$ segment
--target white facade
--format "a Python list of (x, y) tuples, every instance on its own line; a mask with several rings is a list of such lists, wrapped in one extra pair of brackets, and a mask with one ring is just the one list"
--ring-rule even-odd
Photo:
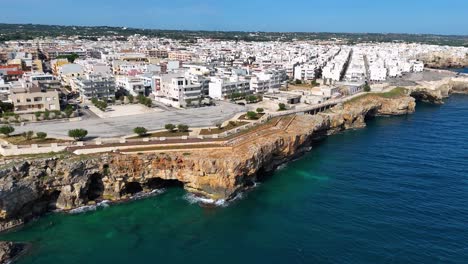
[(209, 86), (209, 97), (216, 99), (224, 99), (230, 95), (234, 93), (247, 94), (251, 94), (250, 85), (250, 81), (246, 80), (241, 80), (238, 78), (226, 78), (212, 77)]

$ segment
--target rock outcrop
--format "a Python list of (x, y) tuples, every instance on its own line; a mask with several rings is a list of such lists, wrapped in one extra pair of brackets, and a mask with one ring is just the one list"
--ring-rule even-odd
[(262, 174), (274, 170), (277, 166), (310, 150), (314, 141), (322, 137), (348, 129), (360, 128), (365, 126), (366, 119), (379, 115), (400, 115), (415, 112), (415, 100), (405, 94), (392, 99), (373, 94), (368, 94), (317, 115), (289, 116), (279, 120), (273, 120), (262, 128), (238, 138), (232, 142), (231, 149), (222, 148), (208, 151), (200, 149), (182, 153), (176, 152), (160, 153), (128, 154), (108, 153), (99, 155), (22, 159), (14, 160), (0, 169), (0, 230), (11, 228), (51, 210), (58, 209), (66, 210), (95, 203), (101, 200), (121, 200), (140, 192), (175, 185), (182, 186), (189, 192), (215, 200), (228, 200), (250, 187)]
[(410, 95), (418, 101), (426, 102), (427, 103), (442, 104), (444, 99), (455, 93), (468, 94), (468, 78), (465, 74), (461, 77), (449, 78), (444, 78), (443, 80), (430, 82), (422, 82), (417, 85), (413, 87), (407, 87), (410, 91)]
[(4, 264), (9, 263), (19, 255), (25, 249), (26, 245), (21, 243), (6, 242), (0, 241), (0, 264)]

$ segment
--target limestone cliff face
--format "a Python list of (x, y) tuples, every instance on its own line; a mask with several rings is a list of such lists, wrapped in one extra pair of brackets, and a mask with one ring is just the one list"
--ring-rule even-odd
[(436, 69), (459, 68), (467, 67), (468, 65), (468, 54), (464, 57), (458, 57), (451, 55), (453, 54), (442, 52), (438, 52), (440, 53), (429, 53), (420, 55), (418, 59), (422, 60), (426, 66), (427, 67)]
[(415, 100), (407, 95), (392, 99), (370, 94), (334, 108), (325, 113), (313, 116), (308, 115), (291, 117), (286, 117), (274, 126), (270, 126), (239, 138), (230, 150), (226, 148), (208, 151), (196, 149), (187, 153), (172, 152), (168, 153), (153, 153), (128, 155), (115, 153), (89, 156), (77, 156), (14, 160), (0, 170), (0, 230), (5, 230), (53, 209), (71, 209), (101, 200), (120, 200), (142, 191), (148, 191), (170, 185), (181, 185), (189, 192), (212, 199), (231, 199), (238, 193), (250, 187), (263, 173), (274, 170), (277, 166), (309, 150), (315, 139), (347, 129), (359, 128), (365, 126), (366, 118), (378, 115), (398, 115), (412, 113), (415, 107)]
[(443, 104), (443, 99), (447, 98), (450, 94), (455, 93), (468, 94), (468, 77), (463, 76), (463, 77), (452, 78), (448, 78), (438, 81), (427, 83), (422, 83), (414, 87), (410, 87), (410, 93), (412, 97), (419, 101), (438, 104)]

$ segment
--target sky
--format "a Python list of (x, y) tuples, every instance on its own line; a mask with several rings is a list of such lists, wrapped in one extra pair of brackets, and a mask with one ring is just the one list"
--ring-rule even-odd
[(340, 32), (407, 33), (424, 33), (468, 35), (468, 0), (299, 0), (138, 0), (0, 0), (0, 23), (25, 23), (63, 25), (108, 26), (120, 26), (140, 28), (163, 29), (243, 31), (304, 32)]

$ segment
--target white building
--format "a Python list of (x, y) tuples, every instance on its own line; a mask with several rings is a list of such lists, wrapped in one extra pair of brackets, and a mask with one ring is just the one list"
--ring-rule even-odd
[(304, 64), (306, 65), (300, 65), (295, 67), (294, 72), (294, 78), (295, 80), (308, 81), (314, 80), (316, 76), (315, 75), (316, 69), (317, 69), (316, 65), (308, 64)]
[(203, 98), (202, 93), (203, 87), (203, 83), (193, 83), (188, 74), (180, 73), (170, 73), (162, 75), (153, 77), (153, 84), (154, 88), (153, 93), (156, 97), (155, 98), (156, 100), (171, 106), (176, 107), (183, 107), (198, 106)]
[(245, 94), (249, 94), (253, 92), (250, 89), (250, 81), (246, 80), (242, 80), (237, 77), (225, 78), (216, 77), (212, 77), (209, 86), (209, 97), (216, 99), (225, 99), (230, 95), (234, 93)]
[(145, 89), (144, 82), (141, 78), (128, 76), (117, 76), (116, 81), (116, 87), (120, 89), (124, 89), (131, 95), (136, 96), (141, 95), (145, 95)]

